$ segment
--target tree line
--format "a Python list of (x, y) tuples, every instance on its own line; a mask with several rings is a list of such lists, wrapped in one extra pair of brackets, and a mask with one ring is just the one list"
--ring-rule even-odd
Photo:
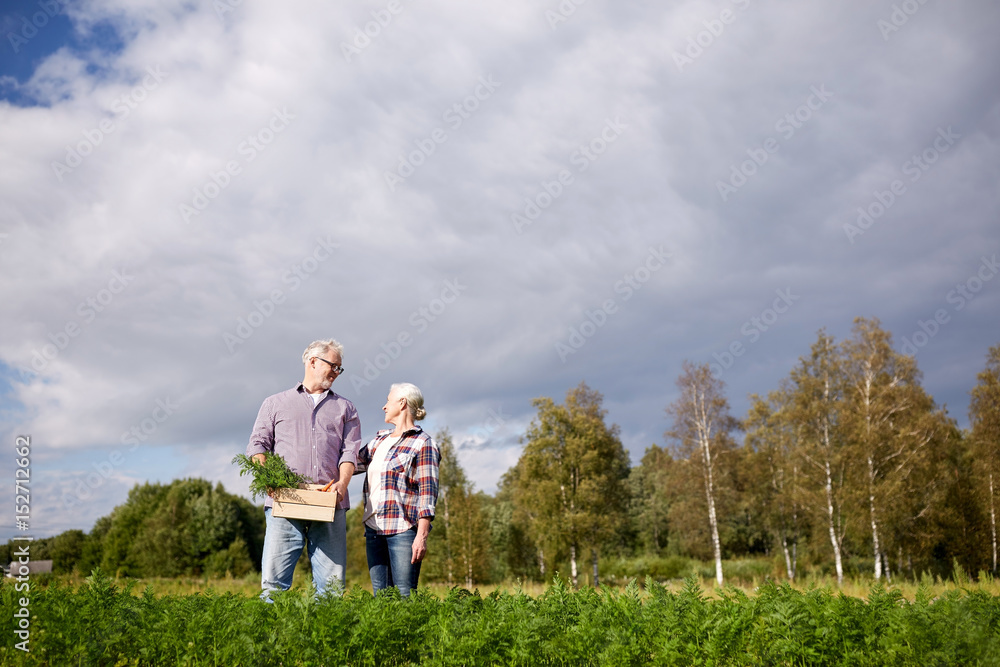
[[(765, 395), (751, 395), (750, 409), (741, 419), (731, 414), (724, 383), (705, 365), (685, 362), (677, 380), (678, 398), (665, 407), (665, 445), (649, 447), (633, 467), (615, 425), (607, 425), (602, 395), (583, 383), (569, 391), (562, 405), (545, 396), (532, 401), (536, 414), (522, 440), (524, 447), (518, 462), (502, 476), (495, 496), (476, 490), (459, 464), (452, 436), (446, 430), (435, 436), (442, 453), (439, 500), (421, 580), (472, 585), (518, 578), (545, 581), (558, 572), (598, 585), (604, 569), (640, 577), (671, 559), (710, 561), (717, 582), (724, 583), (723, 560), (743, 558), (770, 559), (782, 577), (792, 581), (806, 574), (884, 578), (949, 575), (957, 566), (966, 572), (997, 572), (996, 506), (1000, 476), (1000, 345), (992, 347), (971, 391), (970, 428), (963, 431), (924, 389), (915, 359), (894, 350), (891, 336), (876, 319), (858, 318), (848, 339), (838, 342), (823, 331), (779, 386)], [(178, 480), (168, 485), (136, 485), (126, 503), (98, 521), (89, 534), (73, 530), (37, 543), (32, 552), (53, 557), (55, 571), (102, 569), (131, 576), (242, 575), (259, 568), (264, 526), (261, 508), (203, 480)], [(364, 534), (357, 508), (348, 513), (348, 580), (365, 575)]]
[[(830, 575), (842, 583), (846, 574), (884, 579), (947, 576), (956, 571), (997, 573), (996, 515), (1000, 477), (1000, 345), (992, 347), (971, 391), (970, 428), (963, 431), (923, 387), (915, 358), (894, 350), (891, 334), (875, 319), (857, 318), (848, 339), (838, 342), (824, 331), (774, 391), (751, 397), (750, 409), (741, 419), (731, 414), (724, 383), (705, 365), (685, 362), (677, 380), (678, 398), (665, 407), (665, 446), (651, 445), (634, 468), (619, 438), (619, 427), (606, 424), (601, 394), (583, 384), (569, 391), (561, 405), (546, 397), (533, 400), (537, 414), (523, 438), (524, 448), (517, 464), (502, 476), (496, 496), (473, 492), (465, 477), (442, 470), (442, 493), (451, 495), (447, 513), (458, 518), (442, 525), (440, 508), (431, 537), (447, 548), (431, 548), (429, 554), (446, 562), (429, 570), (464, 584), (513, 578), (545, 580), (556, 571), (567, 573), (575, 586), (584, 568), (592, 570), (591, 583), (598, 584), (602, 562), (639, 577), (654, 559), (685, 557), (711, 562), (717, 582), (723, 584), (723, 559), (768, 558), (777, 563), (782, 577), (792, 581), (806, 574)], [(453, 459), (450, 438), (444, 435), (441, 452)]]
[[(32, 560), (53, 560), (53, 573), (72, 573), (90, 574), (97, 567), (113, 575), (137, 577), (169, 577), (187, 575), (224, 576), (228, 574), (238, 577), (260, 568), (265, 524), (262, 510), (248, 499), (226, 492), (222, 486), (202, 479), (180, 479), (167, 484), (138, 484), (131, 490), (125, 503), (115, 507), (111, 514), (98, 520), (89, 533), (79, 530), (69, 530), (55, 536), (34, 541), (31, 546)], [(6, 565), (19, 542), (0, 546), (0, 560)]]

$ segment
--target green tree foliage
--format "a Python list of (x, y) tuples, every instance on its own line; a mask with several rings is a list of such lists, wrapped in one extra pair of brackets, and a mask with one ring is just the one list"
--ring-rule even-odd
[(915, 477), (911, 484), (922, 485), (927, 501), (919, 516), (908, 524), (904, 549), (895, 553), (896, 571), (906, 573), (912, 580), (925, 571), (944, 578), (952, 574), (956, 563), (967, 572), (976, 572), (989, 569), (989, 528), (975, 474), (976, 458), (969, 438), (952, 424), (942, 437), (937, 439), (933, 445), (930, 469), (920, 477)]
[(527, 533), (539, 550), (541, 562), (562, 551), (568, 552), (573, 586), (578, 586), (578, 561), (585, 549), (589, 549), (594, 571), (594, 584), (598, 583), (598, 558), (602, 549), (614, 543), (627, 519), (629, 458), (618, 436), (618, 427), (605, 425), (602, 395), (583, 384), (569, 391), (564, 405), (559, 405), (549, 398), (538, 398), (532, 402), (538, 412), (525, 437), (526, 445), (517, 465), (517, 473), (511, 477), (516, 514), (526, 528)]
[(495, 559), (494, 570), (494, 579), (499, 580), (514, 578), (538, 581), (544, 581), (546, 577), (544, 555), (544, 550), (533, 542), (529, 532), (529, 527), (532, 520), (532, 509), (528, 503), (515, 502), (520, 484), (520, 467), (513, 466), (501, 476), (496, 496), (485, 508), (490, 535), (491, 549)]
[(797, 451), (800, 446), (798, 429), (789, 410), (790, 398), (786, 392), (777, 391), (770, 393), (766, 400), (756, 395), (751, 395), (752, 404), (746, 419), (747, 476), (751, 481), (747, 495), (756, 515), (760, 517), (763, 527), (773, 538), (783, 557), (786, 575), (790, 581), (795, 581), (798, 564), (798, 549), (806, 531), (805, 509), (803, 505), (803, 483), (802, 458)]
[(86, 534), (81, 530), (70, 530), (48, 539), (48, 556), (53, 562), (53, 573), (69, 573), (74, 571), (82, 559), (84, 547), (86, 543)]
[(237, 577), (259, 568), (263, 537), (263, 518), (261, 510), (244, 498), (227, 493), (220, 484), (214, 487), (208, 481), (197, 479), (174, 480), (170, 485), (148, 484), (134, 486), (125, 503), (115, 508), (107, 520), (100, 520), (81, 549), (81, 564), (91, 565), (99, 549), (101, 567), (107, 571), (132, 576), (174, 576), (184, 574), (224, 575), (228, 572)]
[(97, 520), (94, 526), (87, 535), (81, 551), (81, 557), (77, 567), (77, 571), (84, 574), (90, 573), (95, 569), (100, 567), (103, 557), (103, 547), (105, 538), (111, 526), (111, 516), (105, 516)]
[(675, 463), (669, 451), (654, 444), (647, 448), (639, 465), (632, 469), (629, 477), (630, 503), (629, 509), (631, 524), (641, 550), (650, 555), (658, 553), (667, 548), (671, 534), (669, 516), (671, 504), (670, 479), (671, 470)]
[[(183, 479), (165, 485), (149, 483), (133, 487), (125, 503), (116, 507), (110, 515), (98, 519), (89, 533), (76, 529), (35, 541), (30, 554), (34, 560), (53, 560), (53, 572), (88, 574), (97, 567), (123, 576), (154, 577), (189, 575), (224, 576), (228, 574), (239, 577), (259, 568), (264, 536), (264, 518), (261, 509), (245, 498), (227, 493), (222, 486), (199, 479)], [(11, 553), (11, 542), (5, 547)]]

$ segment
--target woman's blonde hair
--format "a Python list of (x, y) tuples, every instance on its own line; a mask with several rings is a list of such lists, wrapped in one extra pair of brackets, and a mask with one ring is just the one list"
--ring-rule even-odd
[(423, 406), (424, 400), (421, 392), (418, 387), (410, 383), (396, 383), (390, 386), (390, 392), (394, 390), (398, 390), (400, 396), (406, 400), (407, 406), (412, 418), (415, 420), (423, 419), (426, 415), (426, 411)]

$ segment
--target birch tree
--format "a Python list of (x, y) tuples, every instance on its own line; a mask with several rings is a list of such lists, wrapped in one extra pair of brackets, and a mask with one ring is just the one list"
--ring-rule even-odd
[(984, 498), (990, 530), (992, 572), (996, 575), (998, 568), (997, 509), (1000, 478), (1000, 345), (989, 348), (986, 367), (977, 377), (978, 383), (971, 393), (970, 413), (971, 435), (977, 473), (984, 491)]
[(730, 416), (728, 402), (724, 395), (724, 383), (712, 375), (708, 364), (697, 365), (685, 360), (682, 372), (676, 383), (682, 396), (665, 409), (674, 424), (665, 436), (677, 443), (677, 452), (699, 470), (704, 486), (709, 532), (715, 564), (717, 583), (721, 586), (723, 582), (721, 544), (719, 534), (719, 519), (717, 509), (718, 485), (720, 481), (720, 460), (735, 449), (729, 433), (738, 428), (738, 422)]
[(886, 526), (890, 525), (891, 513), (908, 519), (914, 512), (904, 491), (908, 488), (908, 476), (924, 463), (924, 454), (937, 433), (933, 402), (920, 385), (920, 374), (913, 358), (896, 353), (891, 346), (891, 334), (881, 329), (878, 319), (856, 318), (851, 339), (842, 344), (845, 379), (845, 389), (843, 418), (852, 451), (861, 466), (859, 486), (867, 509), (874, 561), (874, 575), (877, 581), (884, 574), (890, 577)]
[(821, 330), (808, 358), (803, 357), (791, 373), (788, 390), (790, 395), (789, 416), (802, 439), (799, 451), (806, 465), (803, 471), (813, 479), (812, 487), (816, 492), (832, 549), (838, 585), (842, 585), (844, 576), (843, 555), (843, 543), (846, 530), (846, 523), (843, 516), (843, 499), (847, 459), (839, 422), (839, 413), (842, 396), (841, 368), (833, 339)]

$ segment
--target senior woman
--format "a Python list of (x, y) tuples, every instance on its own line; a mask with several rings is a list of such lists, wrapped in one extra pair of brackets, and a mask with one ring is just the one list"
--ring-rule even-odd
[(414, 384), (398, 383), (391, 386), (383, 411), (387, 422), (395, 428), (382, 430), (358, 452), (358, 466), (355, 473), (366, 473), (363, 489), (366, 550), (373, 592), (396, 585), (403, 597), (408, 597), (411, 590), (417, 586), (421, 562), (426, 553), (426, 542), (434, 516), (437, 499), (440, 455), (437, 445), (415, 422), (425, 416), (422, 393)]

